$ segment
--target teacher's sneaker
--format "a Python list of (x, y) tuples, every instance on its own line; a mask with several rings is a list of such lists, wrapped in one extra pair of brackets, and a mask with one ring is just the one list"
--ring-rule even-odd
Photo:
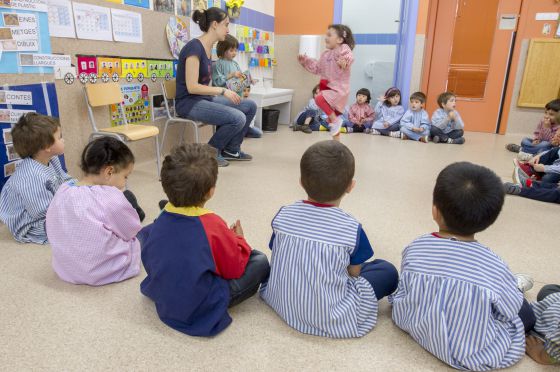
[(222, 150), (222, 157), (227, 161), (248, 161), (252, 160), (252, 156), (241, 151), (234, 152), (230, 152), (226, 150)]
[(534, 281), (529, 275), (525, 274), (521, 274), (517, 273), (519, 274), (514, 274), (517, 280), (517, 287), (520, 291), (524, 293), (528, 291), (533, 287), (534, 283)]
[(339, 117), (337, 117), (334, 122), (331, 123), (329, 129), (329, 131), (332, 137), (335, 137), (339, 135), (341, 131), (342, 123), (343, 125), (343, 120)]

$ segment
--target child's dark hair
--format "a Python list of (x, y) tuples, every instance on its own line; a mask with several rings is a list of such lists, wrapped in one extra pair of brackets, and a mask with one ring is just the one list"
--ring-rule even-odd
[(236, 49), (239, 47), (239, 43), (237, 39), (234, 37), (228, 34), (225, 39), (224, 41), (219, 41), (217, 44), (216, 51), (217, 55), (219, 58), (223, 58), (226, 52), (231, 49)]
[(314, 87), (312, 91), (312, 96), (316, 96), (314, 95), (317, 94), (320, 90), (320, 85), (318, 84), (315, 86)]
[(356, 96), (361, 94), (367, 97), (366, 102), (367, 103), (369, 104), (371, 101), (371, 95), (370, 91), (366, 88), (361, 88), (356, 92)]
[(129, 148), (124, 142), (112, 137), (100, 137), (87, 144), (82, 153), (80, 168), (86, 174), (100, 174), (103, 169), (108, 166), (113, 166), (116, 172), (125, 169), (131, 164), (135, 162), (134, 156)]
[(22, 158), (30, 157), (35, 155), (41, 150), (45, 149), (52, 145), (55, 141), (54, 135), (60, 127), (59, 121), (52, 117), (30, 112), (22, 115), (11, 131), (12, 139), (14, 148), (18, 155)]
[(467, 162), (458, 162), (449, 165), (439, 173), (433, 193), (433, 203), (441, 213), (449, 232), (465, 236), (480, 232), (484, 230), (495, 222), (502, 208), (504, 201), (504, 193), (501, 180), (494, 172), (487, 168)]
[(192, 20), (199, 25), (200, 30), (207, 33), (211, 25), (215, 20), (218, 24), (228, 17), (228, 13), (220, 8), (216, 7), (212, 7), (206, 10), (202, 10), (198, 9), (193, 12), (192, 16)]
[(161, 180), (164, 191), (172, 204), (177, 207), (182, 207), (197, 206), (204, 202), (207, 193), (216, 185), (218, 173), (218, 166), (216, 158), (216, 149), (207, 144), (193, 143), (180, 145), (173, 148), (170, 154), (165, 157), (161, 172)]
[(546, 110), (550, 110), (558, 112), (560, 112), (560, 99), (554, 99), (546, 104), (545, 108)]
[(439, 95), (437, 99), (437, 104), (438, 102), (439, 107), (443, 109), (444, 106), (451, 98), (456, 97), (455, 94), (454, 94), (450, 92), (444, 92)]
[(399, 89), (395, 87), (391, 87), (384, 93), (385, 99), (384, 104), (389, 107), (391, 106), (391, 101), (390, 103), (389, 98), (391, 98), (397, 95), (399, 95), (399, 100), (398, 105), (401, 105), (402, 97), (401, 93)]
[(426, 95), (422, 92), (415, 92), (410, 96), (409, 101), (416, 100), (422, 103), (423, 105), (426, 101)]
[(343, 196), (350, 185), (354, 176), (355, 168), (355, 161), (352, 152), (344, 145), (336, 141), (329, 140), (319, 142), (309, 147), (303, 155), (300, 162), (301, 184), (310, 198), (318, 202), (327, 202), (336, 200)]
[(351, 50), (353, 50), (355, 46), (355, 41), (351, 30), (348, 26), (340, 24), (332, 24), (327, 28), (335, 30), (338, 36), (343, 39), (343, 43), (348, 45), (349, 46)]

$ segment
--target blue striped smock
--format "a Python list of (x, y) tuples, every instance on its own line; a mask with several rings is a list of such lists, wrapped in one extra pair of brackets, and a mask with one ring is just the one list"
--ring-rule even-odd
[(385, 105), (383, 101), (379, 101), (376, 105), (374, 109), (375, 115), (375, 121), (373, 125), (373, 129), (385, 129), (384, 123), (387, 122), (390, 126), (398, 123), (401, 119), (405, 112), (403, 106), (399, 105), (393, 106), (389, 106)]
[(41, 163), (29, 157), (21, 160), (12, 176), (7, 181), (0, 194), (0, 220), (5, 223), (16, 240), (23, 243), (33, 243), (44, 244), (48, 241), (45, 226), (46, 213), (49, 205), (60, 185), (72, 179), (62, 168), (59, 158), (55, 156), (49, 162), (48, 166)]
[(353, 217), (336, 207), (321, 207), (300, 201), (288, 206), (282, 207), (272, 222), (273, 234), (270, 245), (272, 250), (271, 271), (268, 283), (261, 285), (261, 296), (290, 326), (303, 333), (320, 336), (338, 338), (360, 337), (368, 333), (376, 325), (378, 304), (373, 288), (366, 279), (360, 277), (354, 278), (349, 275), (347, 269), (350, 264), (362, 263), (372, 256), (373, 252), (367, 238), (360, 225)]
[(393, 305), (393, 319), (397, 326), (407, 332), (423, 347), (441, 360), (457, 369), (482, 371), (512, 366), (523, 357), (525, 350), (524, 326), (518, 315), (523, 301), (523, 295), (517, 288), (516, 279), (502, 260), (488, 248), (477, 242), (465, 242), (441, 238), (432, 234), (419, 237), (404, 249), (402, 260), (401, 275), (397, 292), (388, 298)]
[(548, 354), (552, 358), (558, 363), (560, 363), (560, 291), (546, 296), (542, 301), (536, 302), (531, 304), (537, 320), (535, 325), (534, 330), (543, 335), (545, 340), (545, 349)]

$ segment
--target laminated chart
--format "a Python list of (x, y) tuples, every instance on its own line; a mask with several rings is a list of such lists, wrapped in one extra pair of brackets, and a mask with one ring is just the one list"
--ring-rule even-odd
[(134, 12), (127, 11), (116, 9), (111, 9), (111, 13), (113, 32), (113, 37), (115, 41), (137, 43), (143, 43), (142, 26), (142, 21), (141, 14)]
[[(121, 89), (124, 99), (123, 104), (123, 108), (126, 118), (128, 124), (133, 124), (145, 122), (151, 120), (151, 107), (148, 86), (145, 84), (130, 84), (126, 85), (122, 85)], [(111, 105), (109, 109), (110, 113), (111, 125), (116, 126), (125, 124), (117, 105)]]
[(157, 78), (164, 78), (169, 81), (173, 76), (173, 61), (169, 60), (147, 60), (148, 70), (148, 75), (151, 80), (155, 82)]
[[(2, 136), (0, 139), (0, 162), (3, 173), (0, 174), (0, 189), (3, 187), (8, 178), (15, 170), (20, 159), (13, 146), (11, 132), (12, 127), (19, 119), (24, 114), (28, 112), (35, 112), (55, 117), (59, 116), (58, 104), (55, 87), (54, 83), (40, 83), (42, 84), (19, 85), (0, 87), (0, 129)], [(63, 154), (60, 157), (61, 163), (65, 169)]]
[(21, 66), (19, 55), (21, 52), (43, 54), (51, 54), (51, 49), (46, 0), (0, 0), (0, 73), (53, 73), (52, 67), (29, 66)]
[(124, 58), (121, 60), (122, 66), (122, 75), (126, 80), (127, 82), (131, 82), (136, 77), (140, 83), (148, 76), (147, 67), (147, 63), (145, 59), (130, 59)]
[(83, 39), (109, 41), (113, 40), (111, 21), (111, 13), (110, 8), (103, 7), (87, 4), (73, 2), (74, 21), (76, 30), (77, 38)]
[(122, 63), (120, 58), (116, 57), (97, 57), (97, 69), (98, 77), (104, 82), (108, 82), (110, 78), (113, 82), (118, 82), (120, 77), (122, 76)]

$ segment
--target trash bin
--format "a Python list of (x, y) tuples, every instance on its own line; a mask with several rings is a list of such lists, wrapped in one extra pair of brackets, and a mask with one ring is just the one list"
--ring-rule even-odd
[(262, 130), (266, 132), (272, 132), (277, 130), (280, 111), (276, 109), (263, 109), (262, 112)]

